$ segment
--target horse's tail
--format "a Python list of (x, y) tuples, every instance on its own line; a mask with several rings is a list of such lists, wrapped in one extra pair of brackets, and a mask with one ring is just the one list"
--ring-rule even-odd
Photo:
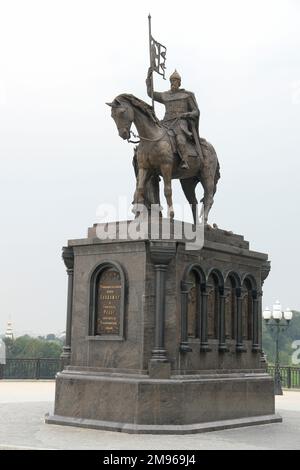
[(215, 194), (217, 187), (218, 180), (220, 179), (220, 165), (216, 154), (217, 161), (217, 165), (214, 178), (214, 189), (213, 194)]
[[(217, 154), (212, 144), (207, 141), (203, 138), (200, 138), (201, 147), (205, 158), (205, 154), (209, 159), (209, 156), (216, 160), (216, 168), (214, 176), (214, 187), (213, 194), (215, 194), (217, 187), (218, 180), (220, 179), (220, 165), (218, 159)], [(201, 183), (201, 176), (200, 178), (199, 177)]]

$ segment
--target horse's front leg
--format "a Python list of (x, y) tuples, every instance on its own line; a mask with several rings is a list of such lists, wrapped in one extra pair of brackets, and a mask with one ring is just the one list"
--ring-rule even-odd
[(164, 183), (164, 194), (167, 202), (168, 208), (168, 217), (171, 219), (175, 218), (174, 217), (174, 212), (172, 198), (172, 183), (171, 185), (172, 177), (172, 165), (168, 164), (166, 165), (162, 165), (161, 168), (161, 172), (163, 177)]
[(147, 179), (148, 174), (148, 170), (143, 168), (139, 168), (136, 183), (136, 188), (134, 196), (133, 207), (132, 211), (135, 215), (137, 217), (143, 211), (144, 211), (144, 199), (144, 190)]

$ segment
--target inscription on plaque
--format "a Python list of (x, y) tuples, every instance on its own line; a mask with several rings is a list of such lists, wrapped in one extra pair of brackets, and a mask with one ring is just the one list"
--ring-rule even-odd
[(97, 289), (97, 311), (96, 334), (99, 335), (120, 335), (120, 318), (121, 296), (121, 290), (122, 286), (119, 272), (113, 268), (108, 268), (100, 274)]

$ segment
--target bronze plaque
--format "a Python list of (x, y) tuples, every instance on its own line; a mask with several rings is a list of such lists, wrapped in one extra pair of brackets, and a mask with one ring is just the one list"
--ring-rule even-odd
[(97, 294), (98, 306), (97, 311), (96, 334), (98, 335), (120, 335), (120, 320), (121, 298), (121, 281), (119, 272), (113, 268), (109, 268), (100, 274), (100, 275), (97, 287)]

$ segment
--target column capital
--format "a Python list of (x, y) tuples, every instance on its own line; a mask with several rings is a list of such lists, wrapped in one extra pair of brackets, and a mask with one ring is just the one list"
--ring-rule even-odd
[(205, 282), (201, 282), (200, 284), (200, 288), (202, 295), (208, 295), (206, 288), (206, 284)]
[(181, 293), (184, 294), (188, 294), (193, 286), (193, 283), (185, 280), (182, 280), (180, 284), (181, 288)]
[(176, 252), (176, 243), (172, 242), (165, 242), (161, 241), (155, 242), (151, 241), (149, 245), (150, 251), (150, 255), (152, 262), (156, 265), (168, 265), (174, 256)]
[(226, 297), (225, 293), (224, 286), (220, 285), (222, 286), (218, 286), (220, 287), (218, 288), (220, 297)]
[(159, 263), (161, 264), (155, 264), (154, 267), (155, 271), (157, 271), (166, 272), (167, 270), (167, 264), (163, 264)]
[(258, 301), (258, 293), (257, 289), (252, 289), (251, 292), (253, 301)]
[(66, 246), (68, 247), (63, 247), (62, 252), (62, 258), (67, 269), (67, 273), (69, 274), (73, 273), (74, 265), (74, 254), (73, 247), (70, 247)]
[(267, 277), (268, 277), (271, 267), (270, 261), (267, 260), (262, 266), (261, 269), (261, 275), (262, 285)]

